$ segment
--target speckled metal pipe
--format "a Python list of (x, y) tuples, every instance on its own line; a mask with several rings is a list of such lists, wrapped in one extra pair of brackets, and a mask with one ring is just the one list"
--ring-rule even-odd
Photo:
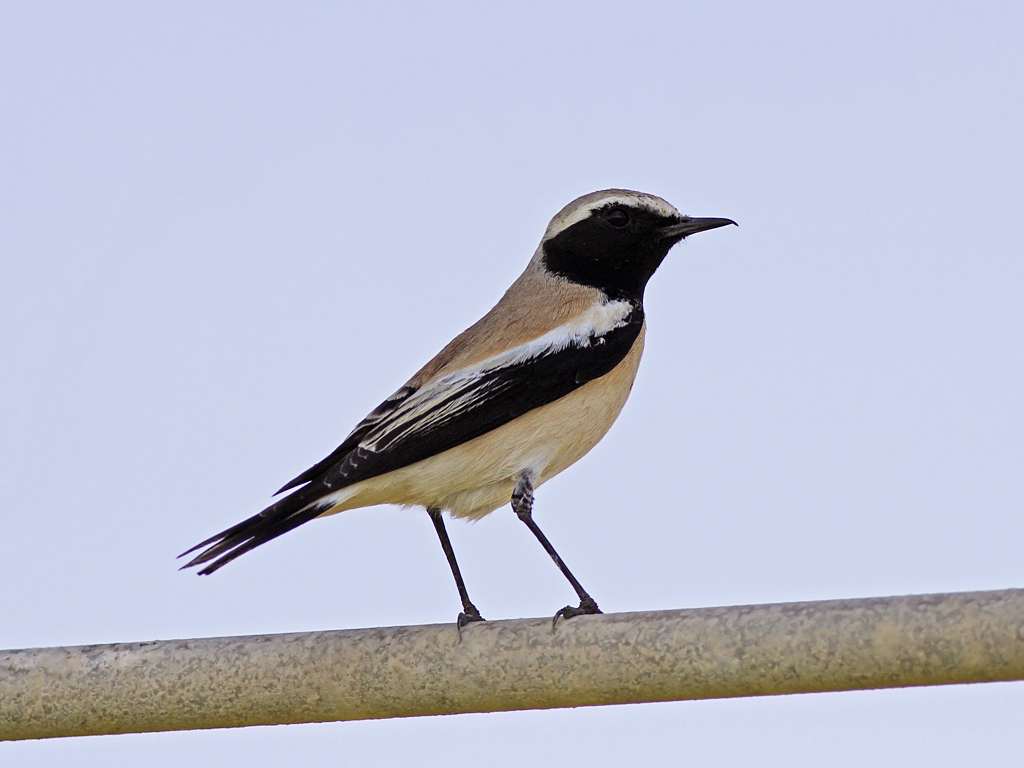
[(465, 627), (460, 640), (454, 624), (0, 651), (0, 740), (446, 714), (1024, 679), (1024, 590), (999, 591), (588, 616), (561, 621), (553, 632), (550, 619), (495, 621)]

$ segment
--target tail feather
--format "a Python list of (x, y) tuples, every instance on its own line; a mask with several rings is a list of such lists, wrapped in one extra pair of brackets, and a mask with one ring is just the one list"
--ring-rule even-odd
[(182, 553), (178, 558), (203, 550), (183, 566), (182, 570), (207, 563), (211, 563), (197, 573), (204, 575), (209, 575), (246, 552), (291, 530), (322, 514), (325, 509), (318, 503), (324, 491), (315, 484), (311, 484), (276, 502), (259, 513), (217, 534)]

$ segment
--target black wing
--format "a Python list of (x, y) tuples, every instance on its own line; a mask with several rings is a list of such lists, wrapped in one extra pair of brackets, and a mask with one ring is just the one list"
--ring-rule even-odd
[(628, 354), (644, 325), (642, 308), (630, 305), (619, 321), (603, 333), (591, 332), (544, 337), (472, 368), (457, 371), (418, 389), (404, 388), (376, 408), (331, 455), (287, 484), (282, 491), (308, 483), (253, 517), (206, 540), (184, 554), (208, 547), (184, 567), (216, 561), (199, 572), (209, 574), (247, 551), (302, 524), (327, 510), (316, 501), (345, 487), (434, 456), (508, 423), (522, 414), (563, 397), (588, 382), (611, 372)]
[(529, 411), (563, 397), (588, 382), (612, 371), (626, 356), (639, 334), (643, 321), (642, 313), (635, 309), (622, 325), (602, 335), (583, 337), (563, 347), (549, 348), (533, 356), (509, 355), (510, 361), (496, 360), (487, 367), (453, 373), (412, 394), (363, 436), (344, 458), (324, 473), (321, 482), (333, 490), (403, 467), (436, 455), (495, 429)]
[(405, 386), (401, 388), (382, 403), (360, 422), (343, 443), (328, 456), (289, 482), (275, 493), (276, 495), (316, 479), (324, 474), (331, 467), (344, 459), (346, 455), (356, 448), (360, 441), (383, 420), (392, 413), (411, 395), (416, 392), (417, 388)]

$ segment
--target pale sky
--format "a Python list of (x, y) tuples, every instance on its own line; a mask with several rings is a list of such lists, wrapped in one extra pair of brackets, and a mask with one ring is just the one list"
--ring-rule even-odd
[[(535, 518), (605, 612), (1007, 588), (1024, 586), (1024, 45), (1024, 6), (1015, 2), (513, 4), (497, 11), (478, 5), (7, 3), (0, 13), (0, 355), (0, 474), (4, 495), (0, 580), (6, 587), (0, 649), (455, 621), (460, 604), (428, 517), (421, 511), (373, 507), (310, 523), (204, 579), (178, 570), (177, 553), (263, 508), (279, 486), (331, 451), (361, 418), (495, 301), (526, 264), (551, 216), (579, 194), (614, 186), (656, 193), (691, 215), (735, 218), (741, 226), (698, 235), (674, 250), (647, 290), (648, 343), (634, 392), (616, 426), (591, 454), (537, 492)], [(74, 739), (0, 745), (3, 766), (305, 766), (552, 765), (1019, 766), (1024, 749), (1024, 683)], [(508, 507), (475, 524), (448, 524), (473, 599), (487, 618), (548, 616), (574, 598), (570, 588)]]

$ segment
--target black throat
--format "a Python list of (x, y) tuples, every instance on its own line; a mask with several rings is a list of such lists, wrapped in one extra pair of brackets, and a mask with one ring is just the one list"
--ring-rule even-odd
[(664, 238), (659, 231), (672, 221), (647, 210), (631, 208), (629, 226), (617, 228), (609, 224), (600, 211), (576, 223), (543, 243), (544, 266), (551, 272), (579, 284), (598, 288), (611, 298), (625, 299), (637, 306), (641, 306), (646, 285), (671, 248), (681, 238)]

